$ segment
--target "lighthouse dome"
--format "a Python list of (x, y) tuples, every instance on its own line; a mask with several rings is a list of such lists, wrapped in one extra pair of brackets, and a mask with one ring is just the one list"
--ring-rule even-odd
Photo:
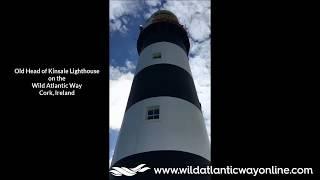
[(151, 18), (158, 19), (166, 20), (167, 19), (173, 20), (178, 22), (178, 17), (177, 19), (176, 15), (171, 12), (167, 10), (160, 10), (156, 12), (151, 16)]
[(160, 22), (168, 22), (176, 24), (179, 24), (178, 17), (177, 19), (176, 15), (171, 12), (167, 10), (160, 10), (156, 12), (146, 21), (146, 22), (144, 26), (144, 28), (153, 23)]
[(179, 23), (177, 16), (173, 13), (167, 10), (159, 10), (153, 14), (147, 20), (144, 25), (139, 26), (140, 31), (139, 36), (137, 43), (137, 48), (139, 55), (142, 50), (146, 47), (153, 43), (160, 42), (170, 42), (175, 44), (181, 47), (187, 54), (189, 53), (190, 45), (187, 31), (184, 26)]

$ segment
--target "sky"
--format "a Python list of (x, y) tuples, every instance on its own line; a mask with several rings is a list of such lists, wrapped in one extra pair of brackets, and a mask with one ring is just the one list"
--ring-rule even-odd
[(211, 96), (210, 92), (211, 82), (210, 76), (211, 64), (211, 53), (210, 49), (211, 41), (211, 5), (210, 0), (109, 0), (109, 21), (110, 31), (109, 35), (110, 41), (110, 66), (109, 64), (110, 74), (109, 79), (110, 95), (109, 109), (110, 115), (109, 120), (110, 124), (109, 133), (109, 165), (111, 162), (117, 139), (122, 122), (134, 75), (136, 65), (139, 57), (137, 52), (136, 45), (139, 33), (139, 25), (143, 25), (146, 20), (155, 12), (161, 9), (169, 10), (175, 14), (178, 18), (180, 23), (186, 27), (189, 37), (190, 45), (189, 62), (199, 99), (201, 103), (206, 126), (209, 137), (211, 140), (211, 130), (210, 126), (211, 114)]

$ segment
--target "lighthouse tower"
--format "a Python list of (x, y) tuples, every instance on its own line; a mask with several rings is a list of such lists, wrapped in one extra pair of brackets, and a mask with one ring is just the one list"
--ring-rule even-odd
[(197, 94), (188, 60), (188, 55), (190, 46), (187, 32), (172, 12), (165, 10), (160, 10), (153, 14), (140, 29), (140, 33), (137, 43), (137, 50), (139, 54), (139, 58), (127, 105), (112, 161), (111, 166), (118, 166), (133, 167), (143, 163), (149, 167), (153, 166), (166, 167), (173, 165), (178, 166), (186, 163), (203, 164), (210, 162), (210, 145), (199, 100)]

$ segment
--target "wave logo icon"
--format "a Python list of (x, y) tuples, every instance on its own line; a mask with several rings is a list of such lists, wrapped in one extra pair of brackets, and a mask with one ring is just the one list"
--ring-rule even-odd
[(112, 167), (112, 170), (108, 171), (114, 176), (123, 176), (121, 175), (128, 176), (133, 176), (137, 174), (137, 172), (144, 172), (152, 168), (147, 167), (143, 167), (147, 164), (142, 164), (138, 165), (138, 166), (134, 168), (118, 167)]

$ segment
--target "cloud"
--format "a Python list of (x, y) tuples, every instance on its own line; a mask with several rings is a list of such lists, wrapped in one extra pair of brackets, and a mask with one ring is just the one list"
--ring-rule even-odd
[(150, 6), (147, 8), (145, 13), (144, 14), (144, 19), (147, 20), (152, 14), (161, 9), (161, 0), (150, 0), (146, 1), (146, 4)]
[(127, 28), (128, 21), (125, 17), (125, 16), (129, 16), (136, 17), (140, 14), (136, 13), (141, 9), (141, 6), (139, 4), (140, 1), (135, 1), (117, 0), (111, 0), (109, 4), (109, 18), (110, 30), (111, 32), (118, 31), (124, 33), (128, 31), (128, 26)]
[(156, 6), (161, 5), (161, 0), (145, 0), (146, 5), (153, 7)]
[(109, 21), (110, 27), (110, 31), (113, 32), (117, 31), (123, 33), (127, 33), (128, 31), (128, 22), (129, 22), (126, 16), (133, 17), (139, 17), (142, 13), (143, 15), (143, 10), (148, 9), (155, 9), (155, 7), (161, 5), (161, 0), (111, 0), (109, 4), (109, 17), (110, 17)]
[(135, 69), (135, 66), (131, 61), (127, 60), (126, 62), (126, 66), (122, 67), (116, 66), (118, 67), (110, 66), (109, 65), (110, 73), (109, 85), (110, 89), (110, 100), (109, 105), (110, 109), (110, 128), (113, 129), (120, 129), (125, 110), (125, 109), (129, 95), (134, 75), (131, 71)]
[(202, 41), (210, 37), (210, 26), (211, 28), (210, 19), (210, 12), (211, 14), (210, 7), (211, 5), (209, 0), (205, 0), (193, 1), (189, 0), (191, 1), (168, 1), (163, 5), (163, 9), (166, 9), (173, 12), (178, 18), (180, 23), (184, 25), (187, 29), (188, 32), (190, 36), (193, 41)]
[(211, 27), (210, 16), (211, 12), (210, 9), (211, 5), (209, 0), (189, 1), (180, 1), (168, 1), (164, 3), (162, 9), (166, 9), (173, 12), (178, 18), (180, 23), (184, 25), (189, 35), (191, 47), (189, 55), (189, 60), (190, 66), (200, 102), (201, 102), (202, 108), (203, 113), (210, 140), (211, 138), (211, 108), (210, 104), (211, 96), (211, 78), (210, 74), (211, 66), (211, 59), (210, 36), (211, 32), (210, 27)]
[(110, 145), (109, 154), (109, 166), (110, 166), (119, 131), (121, 126), (125, 110), (131, 87), (131, 84), (133, 80), (134, 74), (131, 72), (135, 69), (135, 65), (131, 61), (127, 60), (126, 59), (125, 66), (115, 66), (109, 65), (110, 74), (109, 85), (110, 89), (109, 98), (110, 98), (109, 105), (109, 110), (110, 114), (109, 121), (110, 125), (109, 132), (109, 141)]
[(190, 57), (190, 61), (189, 62), (196, 88), (198, 96), (202, 106), (202, 110), (204, 117), (209, 137), (211, 137), (210, 133), (211, 115), (211, 108), (210, 104), (211, 96), (211, 79), (210, 72), (211, 68), (210, 59), (210, 40), (208, 40), (202, 43), (197, 43), (195, 44), (196, 48), (196, 52), (193, 57)]

